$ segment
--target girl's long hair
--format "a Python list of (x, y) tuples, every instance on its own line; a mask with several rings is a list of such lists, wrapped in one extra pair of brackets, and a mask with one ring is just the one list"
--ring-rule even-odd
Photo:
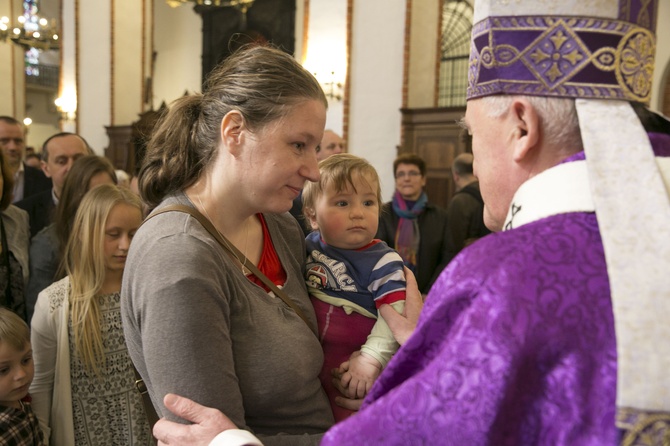
[(65, 249), (65, 267), (70, 280), (70, 289), (69, 302), (75, 350), (85, 367), (99, 375), (100, 368), (104, 363), (105, 357), (101, 329), (101, 314), (97, 297), (104, 283), (106, 273), (104, 251), (105, 226), (111, 210), (118, 204), (125, 204), (138, 208), (141, 216), (142, 206), (138, 196), (129, 190), (113, 185), (105, 184), (94, 188), (85, 194), (76, 213), (71, 233)]

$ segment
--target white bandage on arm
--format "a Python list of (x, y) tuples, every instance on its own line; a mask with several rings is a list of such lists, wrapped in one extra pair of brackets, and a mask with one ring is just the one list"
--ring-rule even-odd
[(224, 431), (219, 434), (210, 442), (209, 446), (263, 446), (260, 440), (251, 433), (245, 430), (237, 429), (230, 429)]

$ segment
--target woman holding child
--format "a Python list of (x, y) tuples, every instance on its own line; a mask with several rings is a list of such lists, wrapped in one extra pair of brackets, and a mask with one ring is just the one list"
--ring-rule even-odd
[[(316, 151), (324, 131), (327, 101), (317, 81), (288, 54), (266, 47), (251, 47), (234, 54), (212, 72), (202, 93), (178, 99), (159, 123), (150, 142), (140, 176), (141, 196), (155, 211), (138, 232), (130, 252), (122, 293), (122, 314), (129, 350), (160, 415), (171, 417), (164, 407), (163, 396), (172, 391), (226, 412), (236, 424), (261, 436), (265, 444), (317, 445), (323, 432), (334, 423), (332, 413), (318, 377), (324, 358), (316, 332), (316, 318), (304, 283), (305, 238), (295, 219), (287, 212), (307, 181), (319, 179)], [(251, 270), (256, 267), (287, 295), (288, 305)], [(172, 205), (180, 205), (213, 226), (209, 231), (193, 216)]]

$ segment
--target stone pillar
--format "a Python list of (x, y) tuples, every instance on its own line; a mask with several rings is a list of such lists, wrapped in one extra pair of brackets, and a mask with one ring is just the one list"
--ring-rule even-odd
[(139, 115), (151, 107), (146, 90), (148, 84), (147, 79), (152, 77), (151, 55), (153, 51), (153, 12), (154, 0), (63, 0), (63, 13), (62, 72), (60, 94), (68, 96), (76, 95), (77, 107), (76, 122), (69, 124), (74, 128), (66, 130), (76, 131), (86, 138), (97, 153), (102, 155), (109, 142), (105, 127), (130, 125), (138, 119)]
[[(4, 62), (0, 64), (0, 99), (0, 115), (12, 116), (20, 121), (25, 117), (25, 94), (24, 53), (20, 47), (14, 44), (11, 40), (8, 39), (4, 42), (0, 42), (0, 60)], [(22, 2), (18, 0), (0, 0), (0, 17), (5, 16), (9, 17), (12, 24), (16, 24), (16, 19), (21, 13)]]

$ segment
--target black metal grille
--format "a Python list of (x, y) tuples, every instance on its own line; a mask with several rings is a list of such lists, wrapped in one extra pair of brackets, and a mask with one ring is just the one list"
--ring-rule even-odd
[(465, 0), (444, 0), (442, 8), (442, 29), (441, 56), (439, 82), (438, 106), (447, 107), (464, 106), (466, 101), (468, 65), (473, 15), (472, 6)]

